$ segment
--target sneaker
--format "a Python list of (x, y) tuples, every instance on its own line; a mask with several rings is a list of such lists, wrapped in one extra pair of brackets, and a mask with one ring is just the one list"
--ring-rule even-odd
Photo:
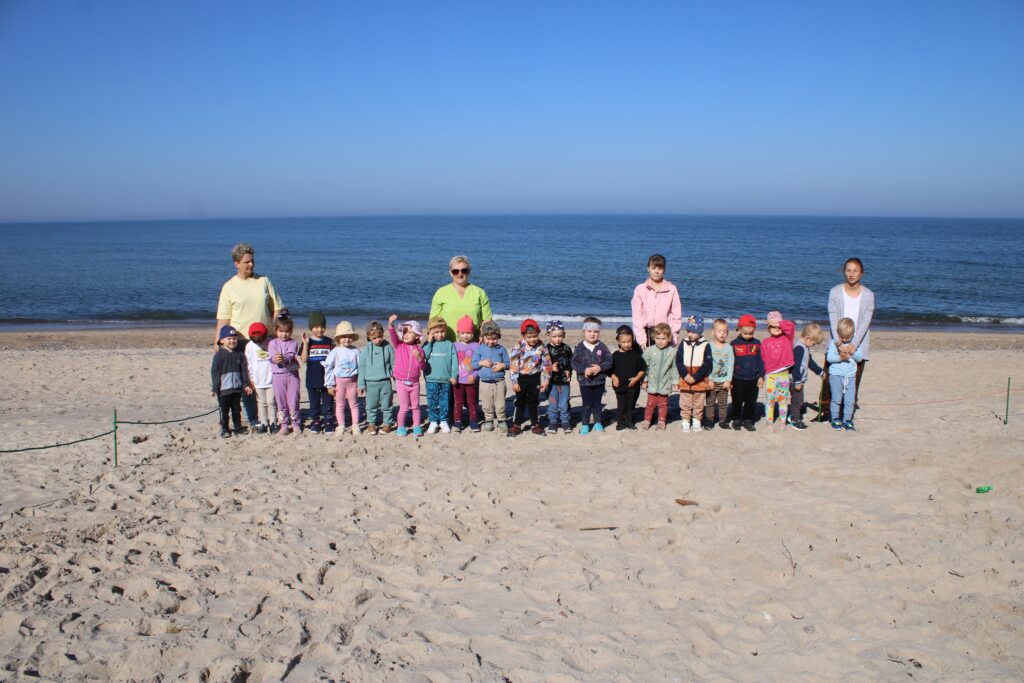
[(623, 431), (626, 429), (625, 424), (620, 422), (616, 424), (615, 430), (618, 431)]
[(789, 426), (797, 430), (806, 430), (807, 428), (806, 424), (801, 420), (793, 420), (789, 422)]
[(523, 431), (520, 425), (512, 424), (507, 430), (509, 436), (516, 436), (522, 433)]
[(598, 422), (593, 425), (592, 430), (592, 431), (597, 432), (599, 433), (604, 431), (604, 428), (602, 423)]
[(731, 428), (730, 423), (726, 421), (723, 421), (718, 424), (719, 428), (723, 430), (730, 430)]
[(590, 426), (585, 424), (582, 424), (579, 432), (581, 436), (589, 434), (590, 430)]
[(633, 423), (629, 421), (626, 425), (626, 429), (628, 430), (635, 431), (637, 430), (637, 426)]
[(413, 437), (418, 437), (423, 436), (424, 432), (421, 426), (414, 426), (412, 432)]
[(570, 425), (568, 424), (564, 424), (562, 428), (564, 434), (570, 434), (572, 433), (572, 429)]
[(290, 428), (288, 424), (282, 424), (279, 429), (277, 433), (279, 436), (283, 436), (288, 435)]
[(691, 430), (691, 424), (690, 420), (684, 419), (681, 424), (681, 428), (684, 433), (689, 433)]
[(502, 421), (497, 423), (497, 427), (498, 431), (505, 432), (507, 432), (509, 428), (506, 422)]
[(406, 427), (403, 426), (399, 427), (395, 430), (396, 435), (400, 437), (404, 437), (408, 435), (408, 431)]
[(857, 431), (852, 420), (845, 420), (842, 424), (844, 430), (849, 431)]
[(278, 433), (280, 429), (280, 425), (276, 422), (271, 424), (269, 428), (269, 432), (272, 434), (276, 434)]
[(637, 426), (639, 429), (643, 430), (647, 430), (651, 427), (651, 423), (650, 422), (645, 420), (646, 421), (641, 421)]
[(494, 431), (495, 427), (492, 421), (489, 420), (484, 422), (482, 426), (484, 431), (488, 431), (489, 432)]
[(426, 434), (431, 435), (435, 434), (438, 430), (438, 422), (430, 422), (426, 431)]
[(350, 430), (352, 435), (355, 436), (359, 436), (361, 433), (361, 428), (357, 425), (353, 425)]
[(377, 425), (371, 424), (367, 426), (367, 432), (366, 432), (369, 436), (373, 436), (377, 435), (378, 431)]
[(559, 428), (557, 424), (553, 424), (548, 426), (547, 431), (550, 434), (557, 434)]
[(265, 424), (259, 424), (256, 428), (256, 432), (260, 434), (264, 434), (268, 433), (269, 429), (269, 427)]
[(233, 435), (232, 434), (229, 430), (223, 429), (222, 429), (220, 433), (220, 437), (223, 438), (229, 438)]
[(456, 433), (461, 433), (463, 428), (461, 422), (454, 422), (452, 426), (452, 431)]
[(749, 420), (743, 422), (743, 428), (748, 431), (753, 432), (757, 430), (753, 422)]
[(659, 421), (655, 429), (663, 431), (667, 429), (667, 423), (664, 421)]
[(232, 431), (236, 435), (243, 435), (248, 433), (248, 428), (246, 427), (239, 426)]
[(543, 427), (539, 424), (535, 424), (530, 431), (536, 435), (544, 435), (545, 431)]
[(335, 432), (335, 428), (333, 424), (328, 424), (323, 427), (323, 433), (328, 434), (333, 433)]
[(740, 431), (743, 427), (742, 423), (738, 420), (734, 420), (732, 423), (732, 429), (736, 431)]
[(441, 432), (446, 434), (452, 431), (447, 422), (448, 421), (442, 421), (439, 426)]
[(470, 430), (475, 433), (479, 433), (481, 431), (481, 427), (479, 423), (477, 422), (470, 422)]
[(380, 425), (379, 432), (386, 435), (386, 434), (390, 433), (393, 429), (392, 425), (385, 423)]
[(843, 431), (843, 424), (840, 420), (836, 419), (835, 420), (831, 420), (830, 425), (833, 430), (839, 431)]
[(703, 431), (702, 423), (698, 420), (694, 420), (692, 426), (691, 431), (695, 432), (699, 432)]
[(321, 433), (321, 424), (317, 421), (313, 421), (308, 428), (311, 433)]

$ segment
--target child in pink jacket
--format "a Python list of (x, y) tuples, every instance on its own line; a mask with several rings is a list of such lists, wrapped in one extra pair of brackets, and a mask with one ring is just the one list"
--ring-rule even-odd
[(794, 364), (793, 346), (795, 326), (792, 321), (784, 320), (780, 312), (772, 311), (767, 316), (767, 327), (769, 335), (762, 343), (761, 350), (765, 370), (766, 406), (766, 417), (769, 428), (773, 428), (775, 423), (775, 410), (778, 406), (778, 419), (784, 427), (786, 422), (790, 397), (790, 370)]
[(408, 434), (406, 427), (406, 418), (411, 408), (413, 425), (412, 435), (422, 436), (421, 415), (419, 403), (420, 377), (426, 366), (425, 356), (419, 344), (423, 332), (417, 321), (407, 321), (395, 326), (397, 315), (392, 314), (388, 320), (388, 327), (394, 351), (393, 377), (395, 381), (395, 387), (399, 400), (399, 410), (397, 416), (397, 436), (404, 436)]

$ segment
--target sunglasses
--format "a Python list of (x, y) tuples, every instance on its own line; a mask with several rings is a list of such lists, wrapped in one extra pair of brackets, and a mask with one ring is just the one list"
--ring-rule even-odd
[(471, 272), (469, 268), (464, 268), (458, 269), (454, 268), (450, 270), (452, 275), (467, 275)]

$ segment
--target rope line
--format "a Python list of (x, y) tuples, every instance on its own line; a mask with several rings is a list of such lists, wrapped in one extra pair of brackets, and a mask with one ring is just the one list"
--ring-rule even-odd
[(159, 421), (138, 421), (118, 420), (117, 424), (142, 425), (159, 425), (175, 423), (187, 421), (210, 415), (219, 411), (219, 407), (207, 412), (192, 416), (183, 418)]
[(82, 438), (74, 441), (63, 443), (57, 443), (52, 445), (28, 447), (15, 449), (0, 450), (0, 454), (4, 454), (31, 451), (42, 450), (60, 447), (68, 446), (100, 438), (111, 434), (115, 431), (112, 429), (102, 433), (92, 436)]

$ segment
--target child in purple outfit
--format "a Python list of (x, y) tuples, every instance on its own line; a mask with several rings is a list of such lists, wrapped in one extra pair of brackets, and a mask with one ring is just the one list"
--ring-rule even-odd
[(278, 318), (274, 324), (276, 338), (270, 341), (268, 348), (272, 363), (272, 381), (275, 398), (278, 408), (278, 418), (281, 425), (279, 435), (287, 435), (289, 431), (289, 420), (293, 431), (297, 436), (301, 431), (301, 419), (299, 409), (300, 392), (299, 371), (300, 348), (298, 342), (292, 339), (293, 323), (290, 318)]

